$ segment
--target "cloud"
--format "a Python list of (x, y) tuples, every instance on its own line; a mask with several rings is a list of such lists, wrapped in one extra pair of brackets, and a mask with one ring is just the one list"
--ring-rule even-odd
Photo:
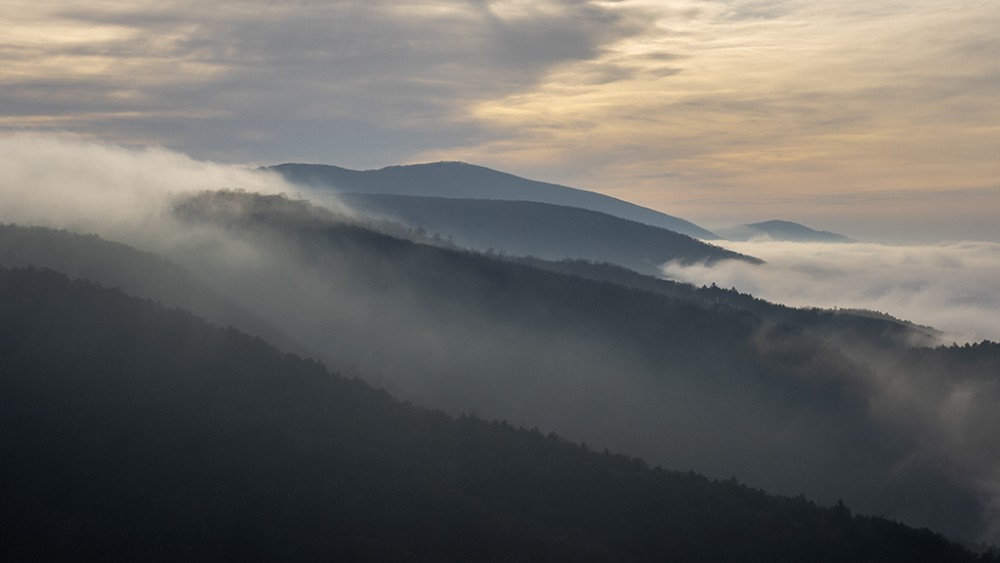
[(747, 243), (724, 243), (727, 248), (762, 258), (767, 263), (759, 265), (726, 261), (711, 266), (667, 264), (662, 268), (666, 277), (701, 285), (715, 283), (724, 287), (733, 287), (761, 298), (794, 306), (809, 306), (871, 309), (949, 332), (949, 337), (961, 341), (988, 339), (1000, 341), (1000, 295), (996, 291), (996, 280), (1000, 278), (1000, 244), (989, 242), (963, 242), (916, 246), (896, 246), (876, 244), (812, 244), (781, 242), (751, 242)]
[[(773, 301), (799, 306), (861, 308), (875, 310), (951, 332), (944, 337), (946, 343), (989, 339), (1000, 342), (1000, 296), (996, 291), (996, 280), (1000, 278), (1000, 244), (989, 242), (963, 242), (916, 246), (771, 242), (726, 243), (732, 249), (766, 259), (763, 265), (719, 263), (711, 267), (668, 264), (663, 267), (665, 276), (698, 284), (718, 283)], [(915, 447), (905, 465), (929, 462), (977, 491), (989, 509), (992, 522), (981, 538), (994, 543), (1000, 535), (1000, 453), (995, 446), (995, 429), (999, 421), (1000, 388), (988, 363), (963, 362), (943, 351), (888, 354), (866, 346), (863, 342), (841, 343), (840, 350), (865, 369), (854, 369), (845, 379), (858, 395), (866, 398), (872, 418), (912, 438)]]
[[(470, 0), (283, 2), (224, 0), (210, 4), (178, 0), (147, 6), (101, 1), (78, 6), (54, 1), (10, 0), (0, 18), (0, 74), (3, 78), (1, 129), (69, 130), (127, 144), (156, 144), (210, 159), (238, 162), (319, 161), (361, 168), (424, 160), (463, 159), (604, 192), (701, 222), (733, 223), (767, 219), (778, 201), (783, 215), (803, 220), (819, 216), (820, 200), (849, 191), (880, 214), (925, 221), (943, 208), (929, 203), (899, 209), (868, 193), (996, 188), (997, 96), (1000, 86), (999, 4), (959, 0), (873, 3), (854, 0), (832, 3), (803, 0), (750, 1)], [(737, 217), (719, 201), (733, 201), (748, 217)], [(961, 219), (947, 222), (962, 231)]]
[[(779, 0), (775, 2), (710, 2), (672, 3), (669, 9), (646, 3), (654, 25), (609, 46), (598, 58), (557, 66), (534, 90), (485, 101), (472, 110), (478, 119), (506, 132), (497, 140), (464, 150), (464, 157), (589, 187), (702, 222), (740, 222), (773, 218), (777, 201), (784, 217), (819, 217), (823, 204), (810, 201), (852, 192), (879, 215), (925, 223), (953, 205), (920, 204), (919, 192), (996, 187), (997, 163), (985, 151), (998, 143), (996, 97), (1000, 90), (999, 43), (988, 30), (1000, 21), (1000, 5), (957, 2), (872, 3)], [(599, 67), (631, 67), (633, 76), (599, 87), (578, 82)], [(889, 191), (917, 194), (904, 210), (867, 194)], [(673, 71), (656, 75), (649, 58), (660, 52), (676, 57), (659, 64)], [(962, 231), (962, 221), (948, 218), (948, 225)]]
[(153, 147), (131, 148), (70, 135), (21, 134), (0, 135), (0, 167), (4, 172), (0, 179), (0, 220), (104, 233), (123, 229), (133, 233), (161, 220), (173, 196), (186, 192), (223, 188), (242, 189), (264, 193), (294, 193), (301, 188), (287, 184), (278, 176), (254, 171), (245, 167), (201, 161), (161, 148)]
[[(211, 5), (177, 0), (144, 7), (109, 3), (90, 3), (85, 7), (17, 2), (6, 11), (21, 15), (16, 22), (35, 37), (0, 37), (0, 46), (11, 55), (4, 63), (9, 125), (38, 125), (37, 121), (124, 141), (164, 142), (187, 153), (195, 146), (208, 157), (236, 148), (243, 161), (267, 154), (294, 154), (286, 144), (315, 157), (328, 155), (306, 149), (310, 142), (332, 137), (334, 145), (346, 144), (353, 132), (343, 122), (356, 119), (384, 133), (367, 147), (386, 159), (378, 145), (398, 132), (417, 129), (441, 145), (449, 144), (433, 130), (444, 129), (470, 103), (528, 88), (554, 63), (592, 58), (604, 43), (627, 33), (630, 27), (597, 1), (559, 0), (531, 3), (446, 0), (403, 4), (392, 2), (273, 2), (228, 0)], [(297, 144), (287, 135), (271, 136), (271, 127), (283, 120), (303, 130), (304, 140)], [(197, 141), (205, 120), (209, 129), (222, 124), (229, 137), (216, 133), (216, 148)], [(155, 127), (164, 116), (193, 128), (187, 133)], [(141, 131), (121, 129), (122, 114), (149, 127)], [(326, 133), (302, 126), (311, 122), (327, 125)], [(257, 143), (247, 143), (247, 129), (257, 135)], [(208, 113), (185, 119), (179, 112)], [(420, 137), (410, 136), (410, 153)]]

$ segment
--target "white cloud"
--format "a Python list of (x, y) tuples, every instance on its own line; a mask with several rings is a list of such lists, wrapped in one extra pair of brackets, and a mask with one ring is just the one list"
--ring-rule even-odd
[(1000, 294), (997, 290), (997, 281), (1000, 277), (1000, 244), (989, 242), (962, 242), (917, 246), (895, 246), (876, 244), (810, 244), (783, 242), (725, 243), (728, 248), (761, 258), (767, 262), (759, 266), (730, 260), (713, 266), (666, 264), (662, 270), (667, 277), (700, 285), (714, 283), (724, 287), (733, 287), (770, 301), (796, 306), (859, 308), (875, 310), (952, 333), (956, 340), (1000, 339)]
[(161, 217), (173, 194), (221, 188), (242, 189), (264, 193), (292, 193), (300, 188), (289, 185), (276, 175), (256, 172), (244, 167), (195, 160), (187, 156), (157, 147), (131, 148), (74, 136), (22, 133), (0, 136), (0, 167), (4, 172), (0, 177), (0, 221), (40, 225), (104, 233), (117, 229), (138, 230)]

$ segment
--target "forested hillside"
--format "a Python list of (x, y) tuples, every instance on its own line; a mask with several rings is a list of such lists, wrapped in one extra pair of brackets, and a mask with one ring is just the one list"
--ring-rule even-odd
[(31, 266), (56, 270), (74, 278), (84, 279), (108, 287), (116, 287), (129, 294), (149, 298), (168, 306), (186, 309), (217, 324), (238, 326), (241, 330), (264, 337), (276, 345), (297, 350), (296, 345), (275, 327), (224, 296), (224, 292), (211, 289), (189, 271), (160, 255), (135, 249), (124, 244), (103, 239), (95, 235), (83, 235), (63, 230), (5, 224), (0, 224), (0, 266), (13, 267)]
[[(308, 202), (227, 192), (202, 194), (179, 205), (175, 214), (189, 225), (218, 225), (259, 254), (242, 269), (220, 268), (210, 254), (184, 257), (190, 268), (279, 327), (334, 367), (360, 367), (360, 375), (400, 397), (453, 412), (471, 412), (556, 431), (572, 439), (625, 452), (679, 469), (692, 469), (722, 478), (734, 475), (766, 490), (810, 497), (829, 504), (840, 498), (867, 513), (881, 514), (975, 539), (988, 527), (988, 493), (971, 477), (989, 469), (974, 450), (942, 448), (933, 431), (964, 377), (946, 370), (929, 376), (944, 383), (942, 389), (920, 386), (900, 395), (897, 389), (910, 383), (894, 358), (908, 354), (911, 333), (926, 339), (925, 332), (890, 320), (827, 313), (769, 314), (750, 297), (712, 289), (697, 292), (699, 299), (681, 299), (611, 283), (551, 272), (474, 253), (415, 243), (321, 217)], [(719, 299), (700, 298), (715, 290)], [(976, 425), (975, 416), (958, 428)]]
[(268, 338), (278, 334), (280, 348), (317, 358), (333, 368), (355, 374), (398, 397), (455, 414), (472, 413), (538, 428), (677, 469), (692, 469), (716, 479), (733, 476), (772, 493), (801, 494), (826, 505), (841, 499), (861, 513), (880, 514), (970, 540), (990, 538), (992, 487), (997, 478), (988, 429), (996, 426), (998, 358), (988, 342), (975, 347), (931, 348), (936, 332), (876, 314), (787, 308), (718, 287), (699, 288), (651, 278), (617, 266), (580, 261), (553, 262), (463, 251), (396, 224), (350, 216), (284, 197), (231, 192), (185, 196), (155, 232), (139, 237), (162, 257), (92, 237), (41, 228), (0, 227), (0, 265), (51, 267), (195, 312)]
[(882, 348), (934, 347), (941, 343), (942, 333), (934, 328), (915, 324), (875, 311), (848, 309), (829, 310), (817, 308), (797, 308), (769, 302), (746, 293), (741, 293), (732, 288), (722, 288), (715, 285), (699, 287), (690, 284), (643, 274), (614, 264), (579, 260), (543, 260), (528, 256), (507, 256), (507, 260), (541, 269), (623, 286), (665, 296), (673, 299), (695, 303), (707, 308), (722, 308), (752, 312), (768, 323), (785, 324), (808, 330), (817, 336), (851, 341)]
[(0, 417), (0, 495), (0, 559), (13, 561), (94, 560), (110, 561), (245, 560), (460, 561), (472, 560), (765, 562), (780, 561), (988, 561), (928, 531), (915, 530), (880, 518), (853, 515), (847, 507), (822, 508), (802, 498), (772, 497), (732, 481), (714, 482), (694, 474), (665, 471), (631, 457), (593, 452), (550, 435), (468, 417), (458, 419), (398, 402), (360, 382), (332, 374), (317, 363), (281, 353), (259, 339), (208, 324), (188, 314), (48, 271), (0, 269)]

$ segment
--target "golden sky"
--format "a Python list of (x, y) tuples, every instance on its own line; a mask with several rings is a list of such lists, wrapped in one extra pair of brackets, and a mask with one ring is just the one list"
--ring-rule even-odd
[(859, 237), (1000, 238), (1000, 116), (1000, 4), (989, 1), (639, 0), (474, 0), (279, 2), (251, 0), (71, 3), (47, 0), (4, 0), (0, 16), (0, 131), (70, 131), (118, 143), (160, 145), (204, 159), (265, 164), (287, 161), (322, 162), (357, 168), (434, 160), (465, 160), (525, 176), (601, 191), (712, 227), (775, 218), (794, 220)]

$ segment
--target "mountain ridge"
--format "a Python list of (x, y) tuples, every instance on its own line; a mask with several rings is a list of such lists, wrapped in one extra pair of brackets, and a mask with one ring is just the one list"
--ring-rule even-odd
[(716, 229), (720, 234), (728, 239), (742, 242), (759, 239), (778, 241), (801, 242), (852, 243), (857, 241), (844, 235), (827, 231), (816, 230), (796, 222), (781, 220), (769, 220), (750, 224), (744, 224), (725, 229)]
[(596, 211), (541, 202), (479, 199), (466, 199), (388, 194), (343, 193), (338, 195), (339, 200), (355, 211), (387, 218), (427, 232), (449, 237), (456, 244), (480, 251), (492, 251), (521, 256), (532, 256), (549, 260), (576, 259), (616, 263), (647, 274), (659, 273), (661, 265), (671, 260), (686, 263), (714, 263), (721, 260), (739, 260), (762, 264), (758, 259), (733, 252), (680, 233)]
[(324, 164), (287, 163), (260, 168), (276, 172), (292, 182), (344, 192), (377, 193), (463, 198), (535, 201), (584, 208), (663, 228), (705, 240), (720, 240), (718, 235), (689, 221), (634, 204), (614, 197), (578, 188), (524, 178), (508, 173), (473, 164), (453, 161), (431, 163), (389, 166), (378, 169), (360, 171)]

